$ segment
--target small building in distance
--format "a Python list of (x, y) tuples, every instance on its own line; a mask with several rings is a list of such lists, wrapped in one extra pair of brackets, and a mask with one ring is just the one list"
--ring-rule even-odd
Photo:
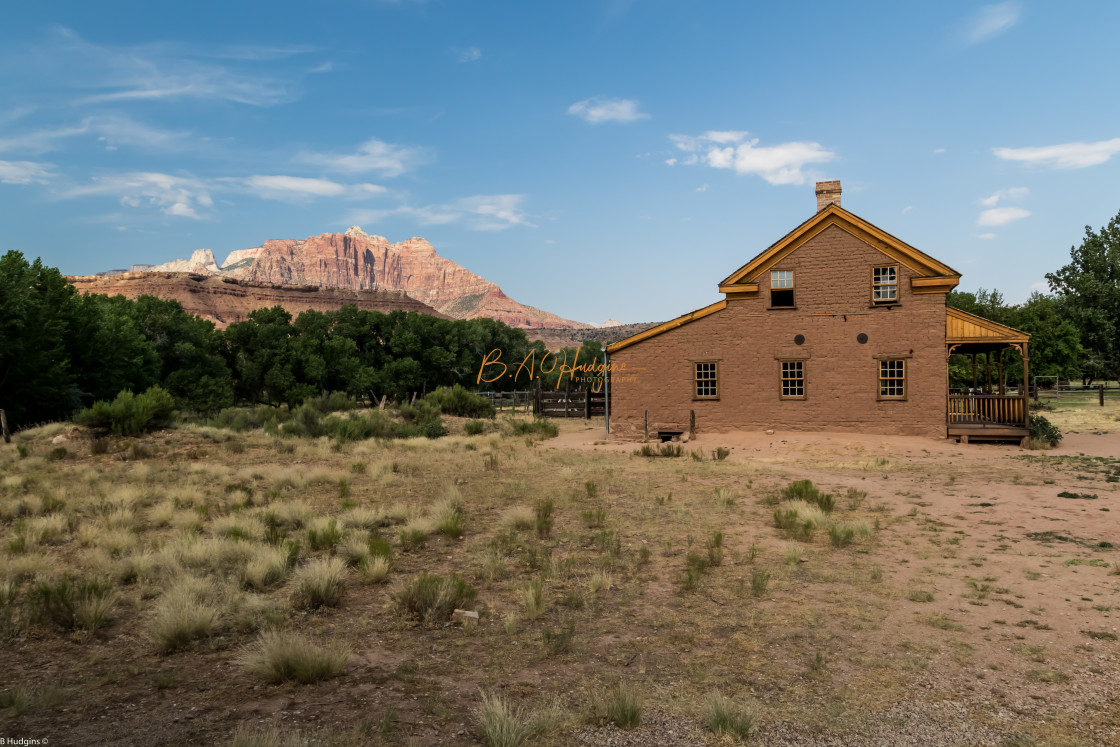
[(999, 380), (950, 394), (947, 361), (951, 353), (998, 353), (1014, 347), (1022, 354), (1024, 381), (1028, 381), (1027, 334), (946, 306), (946, 295), (959, 283), (959, 272), (841, 207), (840, 181), (823, 181), (816, 184), (817, 210), (814, 215), (719, 283), (722, 300), (610, 345), (607, 350), (612, 368), (610, 427), (612, 436), (625, 439), (668, 439), (687, 434), (764, 429), (849, 431), (939, 437), (1016, 439), (1027, 442), (1028, 403), (1026, 387), (1011, 395)]

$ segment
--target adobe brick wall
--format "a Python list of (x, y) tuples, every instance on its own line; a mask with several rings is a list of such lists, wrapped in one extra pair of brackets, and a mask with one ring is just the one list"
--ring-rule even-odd
[[(871, 307), (871, 266), (891, 264), (891, 259), (833, 224), (771, 269), (794, 271), (796, 310), (770, 310), (768, 272), (762, 277), (758, 298), (731, 299), (724, 310), (630, 346), (610, 356), (619, 380), (612, 382), (611, 435), (624, 439), (643, 439), (646, 411), (651, 438), (661, 431), (689, 431), (689, 410), (695, 411), (697, 433), (774, 428), (780, 430), (833, 430), (945, 437), (946, 425), (945, 295), (937, 294), (914, 295), (910, 291), (911, 270), (899, 264), (899, 305), (893, 308)], [(878, 362), (874, 355), (907, 356), (907, 400), (878, 401)], [(780, 364), (776, 356), (804, 358), (806, 394), (805, 400), (780, 400)], [(719, 360), (719, 401), (693, 399), (693, 361)], [(803, 346), (793, 343), (797, 333), (806, 337)], [(857, 343), (858, 333), (868, 334), (866, 344)]]

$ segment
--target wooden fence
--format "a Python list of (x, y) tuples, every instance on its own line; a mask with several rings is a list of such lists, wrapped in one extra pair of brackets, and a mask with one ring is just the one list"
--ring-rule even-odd
[(584, 390), (563, 391), (549, 390), (536, 390), (535, 395), (534, 412), (544, 417), (561, 417), (566, 418), (577, 417), (588, 418), (605, 415), (606, 410), (606, 399), (603, 393), (594, 393)]
[(487, 398), (497, 411), (533, 413), (544, 417), (567, 418), (588, 418), (606, 415), (606, 396), (601, 392), (595, 393), (584, 390), (526, 390), (509, 392), (478, 392), (479, 395)]

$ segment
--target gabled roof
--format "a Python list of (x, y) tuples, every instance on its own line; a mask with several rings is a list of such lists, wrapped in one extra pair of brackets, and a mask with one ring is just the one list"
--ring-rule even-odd
[(727, 300), (722, 300), (708, 306), (691, 312), (609, 345), (606, 350), (610, 354), (654, 336), (717, 312), (727, 307)]
[(951, 345), (970, 343), (1028, 343), (1030, 334), (951, 307), (946, 308), (946, 343)]
[(946, 292), (959, 283), (960, 273), (867, 221), (835, 204), (831, 203), (722, 281), (719, 285), (720, 292), (727, 293), (752, 292), (757, 290), (757, 279), (783, 259), (827, 228), (835, 226), (847, 232), (881, 252), (891, 259), (911, 269), (917, 276), (912, 283), (913, 292)]

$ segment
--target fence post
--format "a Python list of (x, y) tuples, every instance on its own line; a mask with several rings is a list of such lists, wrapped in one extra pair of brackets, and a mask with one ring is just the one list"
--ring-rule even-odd
[(10, 443), (11, 439), (6, 418), (6, 413), (4, 409), (0, 409), (0, 427), (5, 443)]
[(571, 386), (570, 381), (565, 390), (565, 399), (564, 416), (566, 419), (570, 417), (571, 401)]
[(591, 394), (590, 390), (584, 390), (585, 408), (585, 419), (590, 421), (591, 417)]
[(689, 437), (691, 441), (695, 436), (695, 410), (690, 410), (689, 433)]
[(1100, 384), (1098, 388), (1099, 396), (1099, 405), (1103, 407), (1104, 405), (1105, 397), (1104, 388), (1104, 384)]
[(644, 439), (648, 440), (649, 436), (648, 423), (648, 410), (644, 410)]

